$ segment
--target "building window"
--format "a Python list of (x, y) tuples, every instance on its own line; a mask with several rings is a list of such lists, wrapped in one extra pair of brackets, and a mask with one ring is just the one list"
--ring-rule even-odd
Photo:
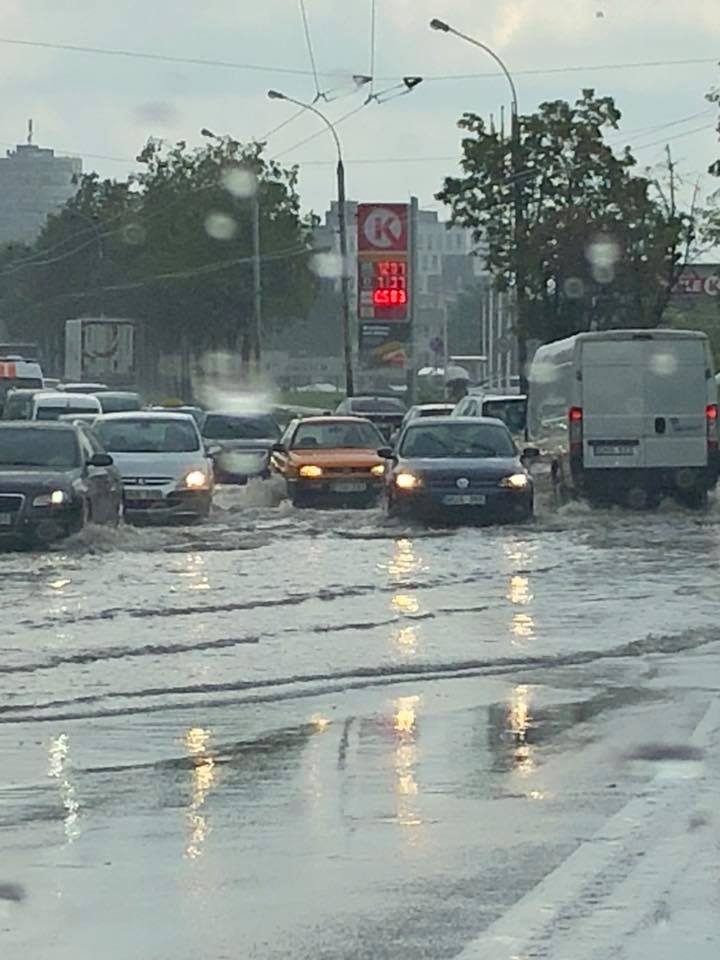
[(439, 268), (439, 258), (437, 255), (433, 255), (432, 260), (432, 264), (433, 270), (438, 270)]

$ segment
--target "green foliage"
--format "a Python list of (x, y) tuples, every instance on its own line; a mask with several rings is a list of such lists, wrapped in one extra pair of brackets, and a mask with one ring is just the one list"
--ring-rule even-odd
[(59, 356), (65, 320), (71, 316), (98, 315), (132, 317), (143, 322), (147, 350), (153, 357), (183, 344), (197, 353), (206, 348), (240, 350), (247, 356), (251, 350), (253, 306), (252, 257), (252, 196), (256, 188), (259, 203), (264, 325), (269, 338), (274, 329), (305, 315), (314, 298), (315, 280), (309, 268), (309, 221), (301, 218), (296, 169), (286, 169), (263, 157), (261, 144), (243, 144), (226, 137), (192, 150), (183, 141), (169, 147), (150, 139), (138, 157), (139, 170), (125, 181), (100, 180), (95, 173), (81, 177), (76, 196), (49, 221), (32, 250), (8, 251), (0, 261), (0, 296), (11, 333), (36, 337)]
[(564, 101), (543, 102), (536, 113), (519, 117), (520, 145), (516, 180), (510, 142), (477, 115), (465, 113), (458, 124), (469, 134), (462, 139), (462, 177), (448, 177), (437, 197), (450, 206), (453, 222), (472, 228), (477, 239), (487, 246), (487, 263), (500, 290), (512, 287), (519, 256), (513, 241), (513, 194), (518, 184), (526, 219), (526, 234), (522, 252), (530, 316), (529, 336), (549, 340), (595, 326), (655, 327), (661, 321), (686, 248), (692, 238), (692, 220), (676, 210), (671, 190), (668, 198), (656, 180), (633, 173), (636, 162), (628, 147), (616, 154), (605, 141), (606, 133), (617, 129), (621, 114), (610, 97), (596, 97), (593, 90), (585, 90), (573, 106)]

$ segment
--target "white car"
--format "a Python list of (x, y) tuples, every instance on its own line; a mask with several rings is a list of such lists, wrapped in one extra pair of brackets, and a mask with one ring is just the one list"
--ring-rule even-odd
[(139, 411), (102, 415), (95, 421), (94, 431), (123, 476), (125, 518), (129, 520), (156, 519), (206, 519), (210, 511), (214, 486), (212, 464), (206, 455), (197, 425), (191, 415), (167, 412)]
[(56, 421), (63, 417), (70, 417), (75, 416), (88, 419), (99, 415), (103, 411), (96, 397), (87, 395), (62, 392), (41, 392), (33, 395), (30, 419), (42, 421)]

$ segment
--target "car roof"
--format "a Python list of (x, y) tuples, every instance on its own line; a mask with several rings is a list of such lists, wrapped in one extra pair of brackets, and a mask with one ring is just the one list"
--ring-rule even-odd
[(527, 401), (527, 394), (485, 394), (482, 398), (483, 401)]
[(141, 396), (140, 391), (130, 390), (104, 390), (98, 392), (102, 393), (103, 398), (112, 397), (137, 396)]
[(456, 405), (451, 401), (446, 401), (448, 402), (443, 402), (419, 404), (414, 405), (411, 409), (427, 410), (428, 409), (445, 409), (454, 407)]
[(126, 420), (151, 420), (161, 421), (174, 420), (180, 422), (190, 422), (196, 424), (193, 418), (190, 414), (171, 411), (166, 412), (157, 410), (143, 411), (124, 411), (108, 413), (98, 417), (98, 422), (113, 421), (117, 420), (121, 421)]
[(0, 430), (56, 430), (73, 431), (75, 428), (73, 422), (63, 421), (0, 421)]
[(37, 402), (51, 406), (57, 406), (62, 407), (68, 405), (68, 401), (86, 404), (87, 409), (96, 409), (96, 406), (99, 402), (96, 397), (86, 394), (78, 394), (70, 392), (41, 391), (36, 393), (34, 398)]
[(244, 411), (230, 410), (214, 409), (205, 411), (205, 417), (216, 416), (221, 416), (230, 418), (245, 419), (253, 419), (261, 417), (267, 417), (272, 418), (272, 413), (267, 411)]
[(507, 430), (506, 424), (501, 419), (490, 417), (445, 416), (433, 418), (431, 424), (413, 420), (407, 425), (406, 430), (426, 429), (440, 425), (449, 425), (458, 424), (499, 426)]
[(366, 424), (374, 427), (371, 421), (364, 417), (345, 415), (332, 415), (326, 415), (298, 418), (298, 424), (325, 424), (329, 422), (355, 424)]

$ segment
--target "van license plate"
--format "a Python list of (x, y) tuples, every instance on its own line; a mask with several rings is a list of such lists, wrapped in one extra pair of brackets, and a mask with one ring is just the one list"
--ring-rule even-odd
[(486, 496), (478, 494), (454, 494), (443, 497), (443, 503), (447, 505), (478, 506), (486, 504)]
[(138, 489), (134, 488), (125, 488), (125, 493), (126, 499), (133, 500), (155, 500), (162, 499), (163, 496), (162, 491), (142, 488)]
[(331, 484), (331, 491), (339, 493), (358, 493), (366, 491), (366, 482), (336, 482)]
[(593, 447), (594, 453), (598, 456), (631, 456), (636, 448), (633, 444), (622, 445), (616, 444), (595, 444)]

